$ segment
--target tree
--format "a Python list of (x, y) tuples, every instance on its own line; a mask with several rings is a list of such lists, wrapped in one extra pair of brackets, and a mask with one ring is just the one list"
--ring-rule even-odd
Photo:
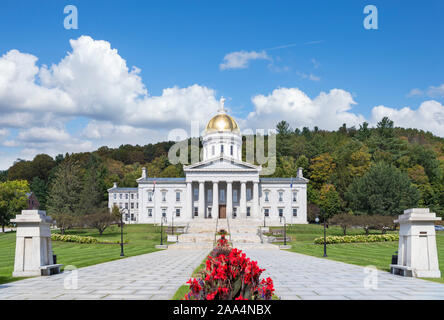
[(30, 185), (30, 189), (36, 196), (38, 200), (40, 205), (39, 209), (42, 210), (46, 210), (46, 205), (48, 193), (47, 195), (47, 186), (45, 182), (45, 181), (38, 177), (34, 177)]
[(85, 217), (85, 221), (88, 226), (89, 227), (94, 228), (98, 230), (100, 235), (102, 235), (105, 230), (112, 224), (116, 223), (118, 220), (116, 216), (116, 215), (111, 212), (110, 212), (108, 208), (102, 208), (91, 214), (86, 215)]
[(80, 205), (80, 195), (82, 191), (81, 175), (80, 168), (77, 163), (70, 159), (65, 159), (58, 167), (56, 171), (50, 187), (49, 195), (47, 203), (47, 210), (50, 215), (61, 214), (75, 215), (79, 213)]
[(25, 180), (13, 180), (0, 183), (0, 223), (2, 227), (2, 231), (5, 232), (5, 226), (9, 223), (11, 218), (12, 218), (23, 210), (27, 208), (27, 197), (26, 193), (30, 192), (28, 182)]
[(336, 166), (332, 158), (329, 153), (325, 153), (313, 159), (312, 158), (312, 163), (310, 166), (310, 178), (318, 187), (329, 181), (330, 177), (332, 174)]
[(329, 221), (330, 224), (334, 225), (338, 225), (342, 228), (343, 232), (343, 235), (346, 235), (347, 229), (348, 228), (359, 225), (359, 217), (354, 215), (350, 213), (340, 213), (342, 214), (337, 214), (332, 217)]
[(367, 152), (365, 148), (361, 148), (361, 149), (351, 154), (350, 159), (350, 163), (347, 167), (350, 172), (351, 176), (355, 177), (359, 177), (363, 176), (366, 171), (370, 168), (371, 164), (371, 155)]
[(104, 200), (104, 196), (106, 191), (105, 187), (104, 178), (106, 174), (106, 170), (101, 163), (99, 158), (95, 155), (91, 155), (88, 162), (88, 166), (84, 176), (83, 181), (82, 191), (80, 197), (80, 210), (82, 214), (89, 214), (95, 212), (98, 208), (102, 208), (106, 205)]
[(379, 135), (385, 138), (390, 138), (394, 137), (394, 122), (387, 117), (383, 117), (382, 120), (377, 123), (377, 131)]
[(280, 121), (276, 126), (276, 130), (278, 135), (284, 135), (286, 136), (290, 134), (292, 130), (291, 129), (289, 123), (284, 120), (282, 121)]
[(406, 173), (401, 172), (396, 168), (390, 165), (383, 163), (378, 163), (370, 168), (370, 170), (362, 177), (353, 181), (350, 185), (346, 193), (346, 200), (348, 200), (350, 208), (355, 212), (371, 214), (396, 215), (401, 214), (405, 209), (413, 207), (417, 205), (420, 196), (417, 188), (412, 185)]
[(320, 191), (319, 200), (318, 204), (324, 212), (326, 220), (328, 219), (341, 210), (341, 200), (339, 195), (334, 186), (330, 184), (324, 184)]

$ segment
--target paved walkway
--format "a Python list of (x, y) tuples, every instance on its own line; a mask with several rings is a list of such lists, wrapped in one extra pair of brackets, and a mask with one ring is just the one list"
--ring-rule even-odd
[(75, 271), (68, 272), (48, 277), (37, 277), (0, 285), (0, 300), (7, 299), (19, 300), (28, 299), (60, 299), (64, 300), (81, 299), (135, 299), (152, 300), (171, 299), (178, 288), (186, 282), (194, 270), (210, 251), (205, 249), (199, 250), (166, 250), (105, 263), (83, 268), (77, 269), (77, 289), (71, 289), (75, 284)]
[(441, 284), (419, 279), (396, 276), (384, 271), (376, 271), (376, 277), (372, 277), (375, 273), (366, 273), (365, 268), (340, 262), (279, 250), (244, 248), (244, 252), (251, 258), (258, 261), (260, 267), (267, 269), (262, 275), (272, 277), (275, 285), (276, 293), (282, 299), (302, 300), (309, 299), (323, 300), (344, 299), (364, 299), (368, 300), (377, 299), (415, 300), (420, 299), (437, 299), (444, 300), (444, 284)]

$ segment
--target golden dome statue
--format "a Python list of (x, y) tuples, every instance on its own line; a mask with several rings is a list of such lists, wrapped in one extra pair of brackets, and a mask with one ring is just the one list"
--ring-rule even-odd
[(206, 127), (206, 133), (215, 132), (231, 132), (240, 133), (239, 127), (236, 122), (231, 116), (227, 115), (224, 106), (225, 98), (222, 97), (220, 100), (220, 107), (218, 111), (218, 115), (214, 116), (208, 123)]

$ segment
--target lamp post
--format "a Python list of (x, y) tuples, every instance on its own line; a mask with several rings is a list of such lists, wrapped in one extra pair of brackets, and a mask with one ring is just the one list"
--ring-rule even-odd
[(323, 219), (324, 225), (324, 253), (323, 257), (327, 257), (327, 253), (326, 236), (326, 216), (325, 211), (321, 209), (320, 212)]
[(167, 224), (165, 223), (167, 223), (167, 218), (164, 216), (162, 216), (161, 221), (161, 241), (160, 245), (163, 245), (163, 223)]
[(265, 210), (266, 209), (262, 208), (264, 217), (264, 229), (266, 226), (266, 219)]
[(286, 220), (285, 216), (281, 216), (280, 219), (281, 224), (282, 222), (282, 218), (284, 221), (284, 246), (286, 246)]
[(120, 214), (121, 218), (120, 224), (121, 230), (121, 239), (120, 244), (121, 248), (121, 252), (120, 256), (122, 257), (124, 256), (124, 252), (123, 237), (123, 217), (124, 211), (127, 209), (122, 209), (121, 212), (121, 216)]

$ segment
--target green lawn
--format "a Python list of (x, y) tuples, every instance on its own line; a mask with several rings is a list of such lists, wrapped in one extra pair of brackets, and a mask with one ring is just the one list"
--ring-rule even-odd
[[(327, 251), (328, 259), (364, 266), (372, 265), (381, 270), (389, 271), (389, 265), (391, 262), (391, 257), (398, 248), (398, 242), (364, 243), (336, 244), (327, 245)], [(290, 243), (292, 247), (289, 251), (305, 254), (318, 257), (323, 257), (323, 245), (317, 245), (313, 244), (313, 240), (317, 237), (323, 237), (323, 225), (292, 225), (287, 228), (287, 233), (292, 239)], [(438, 279), (429, 279), (431, 280), (444, 283), (444, 232), (438, 231), (437, 236), (438, 258), (442, 277)], [(327, 236), (332, 235), (343, 235), (341, 227), (336, 227), (330, 226), (327, 230)], [(347, 231), (347, 235), (364, 234), (363, 229), (351, 229)], [(372, 232), (376, 234), (381, 232)]]
[[(57, 263), (61, 263), (65, 266), (72, 265), (78, 268), (118, 259), (120, 259), (120, 244), (82, 244), (53, 241), (53, 250), (57, 257)], [(130, 241), (124, 247), (125, 257), (133, 256), (157, 251), (154, 246), (160, 243), (160, 227), (152, 225), (126, 225), (124, 228), (124, 240)], [(12, 277), (14, 262), (16, 236), (15, 232), (9, 232), (5, 234), (0, 233), (0, 284), (21, 279)], [(120, 229), (116, 226), (112, 226), (105, 231), (101, 237), (96, 229), (69, 230), (65, 234), (73, 234), (83, 236), (92, 236), (100, 239), (113, 240), (120, 240)], [(164, 242), (166, 237), (164, 232)]]

